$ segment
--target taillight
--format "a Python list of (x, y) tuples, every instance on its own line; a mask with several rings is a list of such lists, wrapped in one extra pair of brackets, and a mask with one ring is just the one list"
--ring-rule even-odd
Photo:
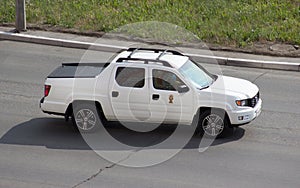
[(47, 97), (49, 94), (51, 87), (50, 85), (45, 85), (44, 92), (44, 97)]

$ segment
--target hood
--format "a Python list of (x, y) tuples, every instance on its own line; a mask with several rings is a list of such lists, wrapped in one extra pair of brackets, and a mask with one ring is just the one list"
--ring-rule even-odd
[(237, 95), (238, 96), (242, 99), (244, 99), (251, 98), (255, 96), (259, 90), (257, 86), (249, 81), (242, 79), (225, 76), (222, 76), (218, 75), (218, 78), (210, 87), (211, 90), (217, 90), (217, 92), (225, 92), (225, 94)]

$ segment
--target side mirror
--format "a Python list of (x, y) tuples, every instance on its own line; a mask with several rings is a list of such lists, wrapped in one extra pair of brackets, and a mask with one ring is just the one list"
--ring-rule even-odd
[(189, 91), (189, 88), (185, 85), (180, 85), (180, 87), (179, 85), (177, 89), (178, 93), (185, 93)]

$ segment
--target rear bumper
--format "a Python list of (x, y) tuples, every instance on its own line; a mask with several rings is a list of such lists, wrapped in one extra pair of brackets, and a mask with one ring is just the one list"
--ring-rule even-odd
[(44, 97), (40, 100), (39, 107), (40, 109), (41, 107), (41, 106), (44, 102), (45, 97)]
[(40, 101), (39, 106), (42, 111), (43, 112), (48, 114), (55, 115), (65, 116), (65, 106), (64, 104), (56, 103), (52, 103), (48, 101), (45, 100), (45, 97), (43, 97)]
[(250, 107), (245, 107), (245, 108), (233, 111), (229, 111), (228, 114), (230, 121), (233, 126), (237, 126), (249, 123), (254, 120), (254, 119), (260, 115), (262, 107), (262, 101), (260, 98), (259, 100), (255, 107), (254, 108)]

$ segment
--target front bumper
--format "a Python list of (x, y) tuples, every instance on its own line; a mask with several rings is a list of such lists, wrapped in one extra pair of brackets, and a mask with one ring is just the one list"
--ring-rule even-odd
[(260, 115), (262, 108), (262, 101), (260, 98), (257, 104), (256, 104), (254, 108), (250, 107), (246, 107), (238, 109), (239, 110), (229, 111), (227, 112), (231, 123), (233, 125), (239, 125), (246, 124), (252, 121), (257, 117)]

